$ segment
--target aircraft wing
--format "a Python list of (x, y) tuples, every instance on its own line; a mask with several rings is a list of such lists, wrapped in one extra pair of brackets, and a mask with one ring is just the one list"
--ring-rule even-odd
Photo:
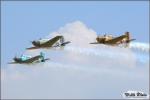
[(15, 62), (10, 62), (7, 64), (18, 64)]
[(29, 50), (41, 48), (39, 47), (32, 47), (28, 48), (25, 48)]
[(45, 61), (49, 60), (51, 59), (47, 58), (45, 59), (43, 60)]
[(109, 45), (117, 44), (117, 42), (123, 41), (121, 40), (127, 37), (125, 36), (127, 35), (124, 35), (117, 37), (111, 40), (105, 41), (105, 44), (111, 44)]
[(51, 39), (45, 43), (40, 46), (42, 47), (52, 47), (52, 45), (56, 43), (61, 37), (62, 39), (62, 36), (57, 36)]
[(89, 43), (92, 44), (101, 44), (97, 42), (92, 42), (94, 43)]

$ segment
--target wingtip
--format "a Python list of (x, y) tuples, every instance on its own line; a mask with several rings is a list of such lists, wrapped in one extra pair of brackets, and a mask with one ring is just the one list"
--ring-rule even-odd
[(30, 48), (26, 48), (26, 50), (32, 50)]
[(29, 50), (38, 49), (38, 47), (29, 47), (31, 48), (26, 48), (26, 50)]
[(6, 64), (15, 64), (15, 62), (9, 62)]

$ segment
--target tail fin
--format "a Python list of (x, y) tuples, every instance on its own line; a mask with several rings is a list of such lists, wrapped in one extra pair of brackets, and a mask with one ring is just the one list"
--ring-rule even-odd
[(129, 32), (125, 32), (126, 40), (126, 47), (128, 47), (130, 42), (135, 40), (137, 39), (131, 39), (130, 34)]
[(65, 42), (63, 35), (60, 39), (60, 43), (64, 43), (64, 40)]
[(44, 56), (45, 56), (43, 52), (40, 52), (41, 59), (42, 63), (44, 60)]
[(125, 32), (126, 39), (126, 43), (125, 47), (129, 47), (130, 37), (130, 33), (129, 32)]
[(129, 32), (125, 32), (126, 37), (127, 41), (127, 44), (130, 40), (130, 33)]

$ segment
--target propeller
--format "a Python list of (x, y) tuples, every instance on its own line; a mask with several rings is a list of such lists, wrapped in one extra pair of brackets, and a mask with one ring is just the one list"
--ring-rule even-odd
[(17, 58), (16, 54), (13, 59), (15, 61)]

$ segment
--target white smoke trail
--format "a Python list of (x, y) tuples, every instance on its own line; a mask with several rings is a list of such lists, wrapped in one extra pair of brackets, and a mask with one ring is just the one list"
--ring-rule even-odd
[[(91, 65), (91, 66), (95, 64), (97, 64), (94, 66), (99, 66), (103, 67), (102, 66), (114, 68), (118, 68), (118, 66), (124, 67), (124, 68), (128, 67), (132, 68), (135, 67), (136, 60), (135, 55), (130, 49), (120, 48), (105, 46), (100, 46), (100, 48), (93, 48), (83, 47), (85, 48), (81, 47), (67, 46), (63, 49), (66, 51), (70, 52), (70, 54), (74, 54), (72, 56), (73, 58), (76, 53), (79, 56), (77, 57), (82, 57), (83, 54), (84, 56), (83, 60), (84, 59), (87, 59), (87, 65)], [(86, 58), (90, 58), (88, 59)]]
[(130, 42), (129, 48), (139, 50), (145, 52), (149, 52), (150, 51), (149, 44), (145, 43), (136, 42), (132, 42), (131, 44)]
[[(118, 54), (118, 56), (122, 56), (125, 57), (126, 55), (126, 54), (122, 52), (118, 52), (121, 50), (126, 51), (121, 48), (112, 48), (105, 46), (101, 46), (103, 45), (99, 46), (102, 48), (93, 48), (83, 47), (85, 48), (82, 47), (68, 46), (65, 47), (64, 50), (73, 52), (85, 55), (90, 56), (97, 56), (102, 57), (115, 58)], [(115, 51), (117, 52), (112, 52)]]

